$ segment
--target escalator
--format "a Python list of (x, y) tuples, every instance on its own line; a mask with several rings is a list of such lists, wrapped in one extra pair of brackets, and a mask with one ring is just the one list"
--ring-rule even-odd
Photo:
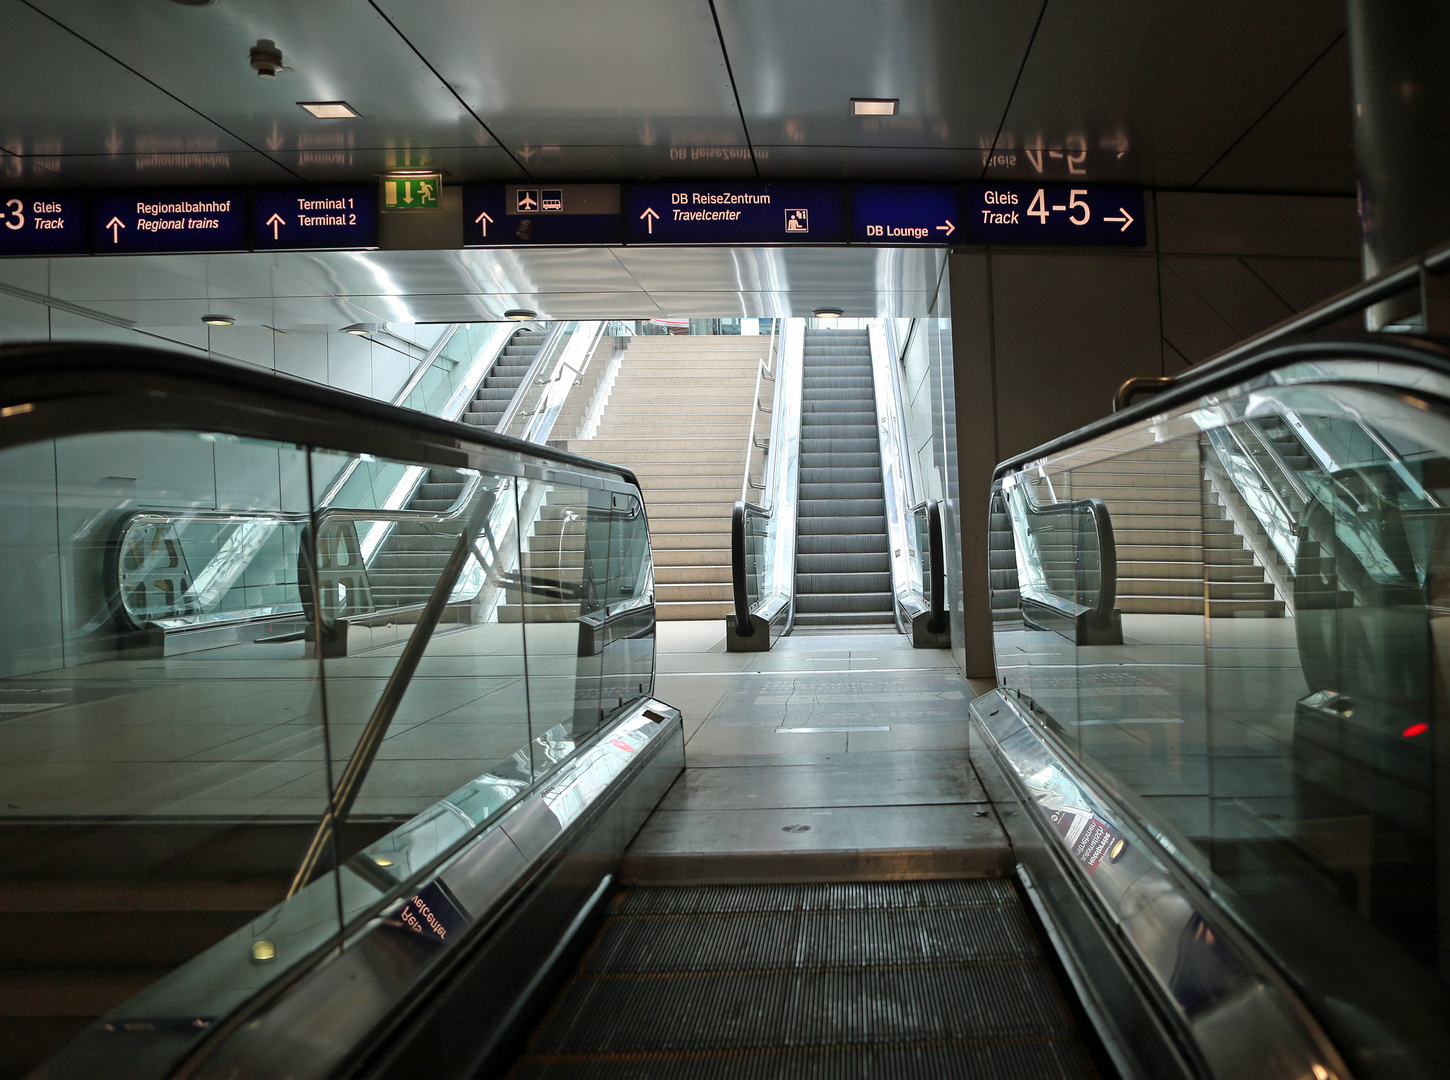
[(890, 556), (870, 347), (867, 330), (805, 330), (800, 438), (799, 519), (796, 565), (795, 627), (894, 627)]
[[(1450, 608), (1450, 348), (1402, 336), (1288, 343), (1255, 356), (1252, 369), (1198, 369), (1151, 402), (1003, 463), (981, 504), (991, 555), (997, 688), (952, 704), (929, 755), (952, 761), (981, 790), (961, 820), (1000, 823), (998, 861), (973, 875), (904, 863), (894, 848), (868, 872), (815, 881), (791, 862), (751, 881), (700, 872), (676, 885), (631, 879), (625, 850), (688, 771), (684, 715), (655, 696), (656, 626), (648, 527), (638, 482), (627, 470), (458, 424), (220, 364), (104, 346), (29, 347), (0, 358), (0, 526), (6, 603), (49, 615), (2, 639), (0, 754), (8, 771), (3, 836), (13, 918), (0, 955), (3, 1069), (40, 1076), (821, 1076), (1430, 1077), (1450, 1054), (1443, 909), (1445, 662), (1439, 624)], [(61, 596), (125, 604), (103, 573), (115, 524), (155, 493), (115, 483), (142, 460), (166, 463), (148, 482), (211, 495), (251, 482), (255, 514), (310, 602), (311, 637), (282, 635), (141, 663), (134, 636)], [(1201, 558), (1202, 614), (1118, 608), (1114, 503), (1093, 478), (1150, 469), (1165, 446), (1197, 467), (1259, 569), (1278, 557), (1290, 602), (1221, 616)], [(323, 649), (328, 622), (366, 587), (369, 604), (406, 603), (412, 614), (372, 628), (366, 650)], [(345, 487), (323, 508), (307, 503), (350, 466), (417, 504), (389, 510)], [(849, 796), (883, 818), (902, 790), (870, 775)], [(162, 597), (168, 534), (153, 531), (146, 581)], [(1252, 447), (1257, 424), (1289, 467), (1276, 478)], [(1204, 518), (1185, 513), (1173, 542), (1206, 548)], [(364, 587), (362, 552), (368, 548), (402, 557)], [(843, 774), (822, 754), (800, 783), (835, 785)], [(228, 589), (271, 589), (240, 574)]]
[(492, 431), (497, 429), (546, 340), (544, 333), (521, 330), (510, 340), (481, 384), (473, 400), (460, 418), (465, 423)]
[(521, 1078), (648, 1076), (889, 1076), (1096, 1077), (1099, 1073), (1073, 1006), (1012, 884), (1000, 879), (628, 888), (615, 895), (598, 935), (508, 1075)]

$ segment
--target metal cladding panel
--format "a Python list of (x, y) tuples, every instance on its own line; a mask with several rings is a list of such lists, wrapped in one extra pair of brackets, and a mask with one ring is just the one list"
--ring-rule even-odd
[[(1344, 30), (1343, 7), (1302, 0), (1238, 11), (1238, 18), (1226, 18), (1223, 7), (1206, 6), (1175, 12), (1172, 19), (1144, 0), (1112, 0), (1106, 3), (1047, 4), (995, 149), (1032, 147), (1071, 152), (1098, 151), (1222, 155)], [(1242, 28), (1251, 22), (1255, 32), (1246, 37)]]
[[(192, 124), (209, 117), (211, 130), (239, 149), (243, 142), (260, 151), (320, 151), (367, 147), (486, 146), (494, 141), (451, 90), (365, 0), (310, 0), (305, 5), (282, 0), (262, 0), (209, 7), (143, 3), (88, 3), (83, 0), (44, 0), (38, 7), (162, 90), (147, 89), (171, 102), (170, 94), (197, 111), (182, 109)], [(249, 66), (249, 49), (262, 40), (274, 42), (291, 70), (263, 80)], [(296, 102), (344, 100), (362, 115), (356, 119), (320, 120), (303, 111)], [(122, 138), (139, 117), (116, 117)]]
[(422, 53), (507, 146), (744, 146), (746, 142), (710, 8), (706, 0), (637, 0), (621, 4), (580, 4), (566, 0), (541, 0), (525, 5), (463, 3), (431, 5), (385, 0), (379, 6), (404, 36)]
[[(0, 144), (11, 153), (50, 159), (67, 155), (166, 154), (246, 151), (245, 143), (35, 9), (20, 3), (6, 3), (4, 11), (5, 36), (14, 56), (0, 74), (0, 98), (6, 102), (0, 125)], [(99, 13), (112, 5), (88, 5), (88, 10)], [(184, 12), (168, 4), (165, 17)]]
[[(716, 5), (749, 132), (755, 145), (840, 147), (973, 148), (991, 146), (1038, 16), (1036, 4), (995, 4), (978, 0), (934, 0), (906, 5), (880, 3), (875, 0), (842, 0), (828, 5), (771, 3), (767, 0), (723, 0)], [(899, 98), (900, 106), (896, 116), (854, 117), (849, 106), (852, 97)]]
[(268, 151), (268, 157), (308, 182), (375, 182), (376, 174), (398, 169), (431, 169), (441, 171), (448, 185), (487, 179), (511, 179), (524, 177), (524, 172), (504, 148), (495, 144), (485, 146), (317, 147)]

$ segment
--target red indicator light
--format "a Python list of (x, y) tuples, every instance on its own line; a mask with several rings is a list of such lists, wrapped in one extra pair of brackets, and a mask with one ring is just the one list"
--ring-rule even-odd
[(1410, 738), (1420, 735), (1428, 730), (1428, 724), (1422, 722), (1411, 725), (1402, 732), (1403, 737)]

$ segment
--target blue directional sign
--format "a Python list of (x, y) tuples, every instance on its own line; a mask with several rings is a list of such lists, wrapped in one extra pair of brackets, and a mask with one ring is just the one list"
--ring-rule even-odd
[(838, 243), (847, 240), (845, 190), (841, 185), (818, 183), (684, 183), (625, 185), (624, 220), (626, 239), (632, 243)]
[(72, 194), (46, 195), (22, 192), (11, 195), (0, 193), (0, 255), (58, 255), (84, 253), (87, 249), (85, 197)]
[(1117, 185), (1074, 188), (1069, 185), (1006, 182), (969, 185), (963, 201), (967, 240), (974, 243), (1031, 244), (1058, 244), (1143, 246), (1146, 242), (1142, 193), (1138, 188)]
[(945, 245), (961, 239), (961, 209), (958, 189), (954, 187), (930, 185), (853, 185), (850, 190), (851, 208), (851, 238), (853, 242), (894, 245)]
[(129, 193), (95, 196), (91, 202), (93, 253), (132, 253), (242, 251), (247, 249), (246, 197), (242, 191), (214, 191), (198, 190)]
[(463, 196), (465, 246), (518, 246), (534, 244), (618, 244), (623, 238), (620, 210), (620, 187), (616, 184), (568, 184), (465, 185)]
[(255, 250), (291, 249), (346, 249), (376, 247), (378, 243), (377, 194), (374, 188), (329, 188), (263, 189), (252, 192), (252, 245)]

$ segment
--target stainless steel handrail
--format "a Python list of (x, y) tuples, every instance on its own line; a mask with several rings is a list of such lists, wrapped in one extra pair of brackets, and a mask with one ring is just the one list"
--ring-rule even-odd
[[(746, 441), (741, 493), (741, 501), (747, 501), (749, 488), (754, 486), (750, 479), (750, 468), (754, 450), (760, 448), (755, 439), (755, 435), (758, 417), (762, 411), (761, 404), (761, 391), (763, 379), (775, 383), (774, 367), (776, 356), (777, 320), (773, 320), (766, 358), (758, 363), (757, 367), (750, 426)], [(768, 435), (765, 446), (766, 452), (766, 468), (763, 472), (768, 471), (769, 465), (770, 443)], [(758, 488), (763, 490), (765, 486), (763, 479)]]
[[(771, 638), (790, 631), (794, 618), (795, 571), (805, 319), (785, 319), (777, 344), (774, 393), (762, 499), (759, 507), (742, 499), (739, 504), (753, 517), (766, 517), (765, 574), (771, 584), (770, 593), (747, 604), (746, 618), (728, 629), (727, 640), (734, 649), (740, 640), (754, 638), (756, 625), (764, 624), (770, 628), (763, 643), (756, 641), (748, 648), (767, 650)], [(738, 558), (732, 545), (732, 590), (737, 592), (745, 577), (742, 545)], [(732, 534), (737, 520), (744, 520), (732, 510)]]
[(872, 319), (867, 322), (884, 492), (893, 599), (893, 616), (899, 632), (909, 633), (908, 612), (922, 610), (924, 599), (916, 587), (912, 572), (911, 506), (916, 502), (915, 483), (906, 442), (905, 413), (897, 365), (884, 319)]
[(569, 323), (555, 322), (550, 329), (519, 385), (518, 389), (494, 429), (499, 434), (506, 433), (522, 406), (522, 402), (527, 391), (535, 383)]
[[(533, 408), (529, 411), (523, 428), (518, 437), (531, 442), (542, 442), (547, 439), (570, 392), (593, 361), (594, 353), (607, 325), (604, 321), (578, 322), (568, 341), (559, 352), (552, 372), (548, 372), (548, 381)], [(536, 377), (545, 377), (542, 368)], [(501, 426), (498, 430), (506, 432), (506, 428)], [(520, 388), (529, 383), (527, 378)]]
[(1252, 470), (1258, 477), (1264, 488), (1285, 516), (1292, 527), (1297, 522), (1297, 516), (1290, 508), (1276, 488), (1270, 481), (1265, 471), (1233, 426), (1229, 425), (1219, 430), (1225, 431), (1247, 460)]
[(441, 334), (391, 401), (396, 405), (401, 404), (423, 379), (434, 362), (461, 328), (461, 323), (451, 323)]
[[(464, 565), (472, 555), (471, 539), (491, 509), (493, 499), (479, 499), (460, 535), (359, 738), (352, 755), (338, 779), (328, 808), (323, 815), (287, 893), (288, 898), (294, 896), (313, 879), (329, 847), (337, 822), (346, 817), (358, 795), (395, 714), (427, 647)], [(321, 605), (315, 608), (316, 632), (320, 642), (323, 631)], [(313, 596), (321, 596), (318, 581), (312, 581)], [(317, 567), (309, 563), (308, 567), (315, 579)]]

